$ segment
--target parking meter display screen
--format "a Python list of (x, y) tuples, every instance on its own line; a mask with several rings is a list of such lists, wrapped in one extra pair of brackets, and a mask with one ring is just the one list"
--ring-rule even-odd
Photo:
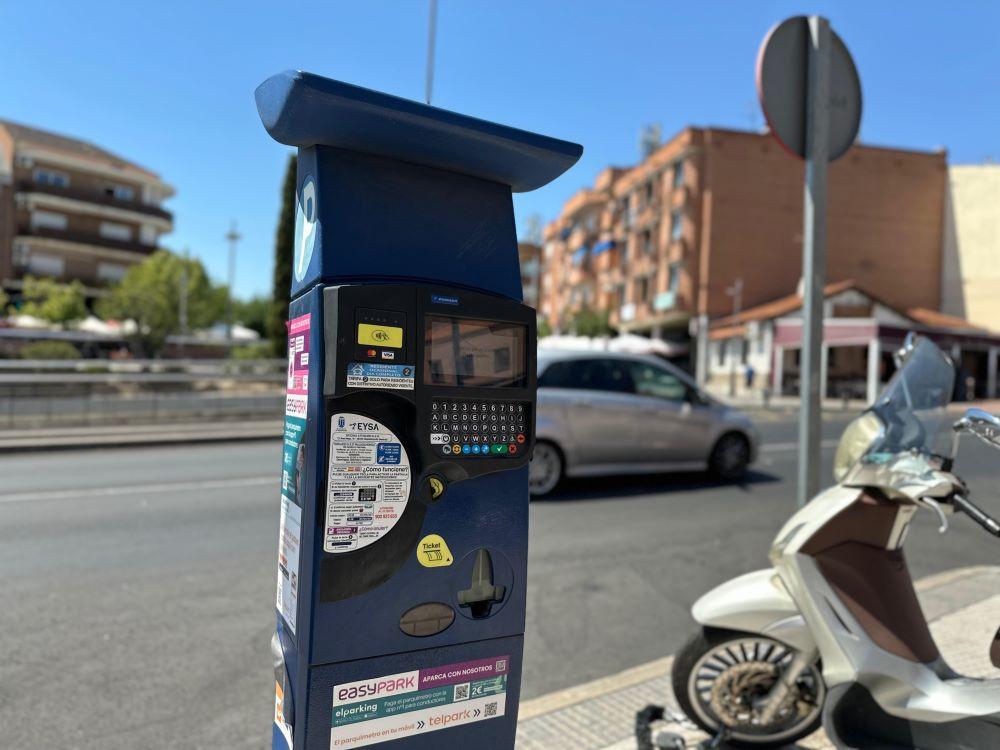
[(474, 387), (525, 387), (527, 382), (526, 363), (527, 326), (517, 324), (477, 319), (430, 315), (425, 319), (425, 384), (439, 386)]

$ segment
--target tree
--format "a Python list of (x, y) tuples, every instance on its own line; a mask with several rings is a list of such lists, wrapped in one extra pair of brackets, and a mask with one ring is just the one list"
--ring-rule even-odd
[(41, 340), (26, 344), (21, 348), (19, 354), (22, 359), (33, 360), (76, 360), (82, 357), (80, 352), (71, 342), (55, 340)]
[(180, 296), (186, 270), (187, 306), (187, 318), (190, 329), (208, 327), (225, 316), (226, 288), (213, 285), (200, 261), (182, 258), (166, 250), (159, 250), (141, 263), (130, 268), (120, 282), (112, 288), (110, 295), (98, 303), (98, 313), (106, 318), (122, 320), (133, 319), (138, 326), (133, 338), (137, 351), (143, 356), (156, 356), (161, 352), (168, 336), (180, 330)]
[(0, 287), (0, 317), (1, 317), (7, 314), (10, 314), (7, 308), (10, 302), (10, 299), (8, 295), (2, 287)]
[(296, 209), (297, 158), (294, 154), (290, 156), (282, 188), (282, 202), (276, 234), (272, 300), (267, 326), (266, 336), (271, 340), (276, 356), (285, 356), (287, 345), (287, 334), (286, 325), (294, 259), (294, 245)]
[(75, 280), (68, 284), (60, 283), (50, 278), (37, 278), (26, 275), (22, 292), (23, 300), (18, 313), (55, 323), (62, 324), (81, 319), (87, 316), (86, 300), (84, 287), (81, 282)]
[(246, 327), (256, 331), (262, 338), (266, 338), (268, 334), (269, 317), (272, 309), (272, 301), (269, 297), (259, 296), (246, 300), (234, 300), (234, 320)]
[(604, 336), (612, 334), (613, 330), (610, 325), (608, 311), (595, 311), (588, 309), (584, 309), (577, 312), (573, 317), (571, 326), (576, 335), (592, 337)]
[(553, 332), (551, 326), (546, 318), (542, 317), (538, 319), (537, 326), (537, 338), (541, 339), (552, 335)]

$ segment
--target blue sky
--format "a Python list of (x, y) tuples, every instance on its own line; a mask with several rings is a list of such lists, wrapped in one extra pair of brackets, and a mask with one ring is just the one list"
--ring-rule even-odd
[[(1000, 159), (1000, 48), (996, 43), (1000, 4), (907, 2), (651, 2), (576, 2), (440, 0), (437, 70), (434, 105), (583, 143), (586, 155), (574, 169), (551, 186), (515, 198), (519, 224), (533, 212), (552, 219), (563, 201), (609, 163), (629, 164), (637, 160), (639, 131), (645, 123), (660, 122), (667, 136), (688, 124), (759, 128), (762, 122), (754, 95), (753, 67), (758, 45), (770, 25), (789, 15), (818, 12), (828, 16), (851, 50), (859, 68), (866, 103), (860, 138), (868, 143), (929, 149), (946, 147), (954, 164)], [(266, 137), (257, 117), (251, 92), (260, 81), (279, 70), (298, 68), (414, 99), (423, 97), (427, 0), (324, 2), (187, 1), (155, 2), (0, 2), (0, 116), (89, 139), (161, 173), (179, 192), (168, 205), (176, 214), (176, 228), (163, 243), (174, 250), (190, 246), (218, 280), (225, 276), (225, 233), (234, 218), (243, 233), (235, 290), (242, 296), (269, 291), (279, 188), (288, 150)]]

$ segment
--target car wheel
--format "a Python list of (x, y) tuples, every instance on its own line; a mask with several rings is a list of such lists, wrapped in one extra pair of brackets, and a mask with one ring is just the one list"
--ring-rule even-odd
[(546, 441), (539, 441), (535, 446), (529, 469), (529, 488), (531, 495), (538, 497), (551, 493), (558, 485), (562, 478), (564, 469), (564, 462), (561, 452), (554, 444)]
[(722, 436), (715, 445), (709, 458), (709, 468), (712, 473), (725, 480), (733, 480), (738, 479), (744, 475), (749, 464), (750, 458), (750, 446), (746, 437), (739, 433), (731, 432)]

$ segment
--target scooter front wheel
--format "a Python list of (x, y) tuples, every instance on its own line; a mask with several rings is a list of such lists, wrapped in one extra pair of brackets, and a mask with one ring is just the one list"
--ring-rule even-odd
[(819, 728), (826, 691), (819, 665), (814, 663), (800, 675), (793, 688), (771, 719), (764, 721), (765, 697), (796, 656), (796, 649), (766, 636), (714, 628), (702, 628), (677, 653), (672, 670), (672, 684), (680, 709), (704, 731), (716, 736), (724, 727), (728, 732), (729, 746), (740, 748), (783, 747), (807, 736)]

